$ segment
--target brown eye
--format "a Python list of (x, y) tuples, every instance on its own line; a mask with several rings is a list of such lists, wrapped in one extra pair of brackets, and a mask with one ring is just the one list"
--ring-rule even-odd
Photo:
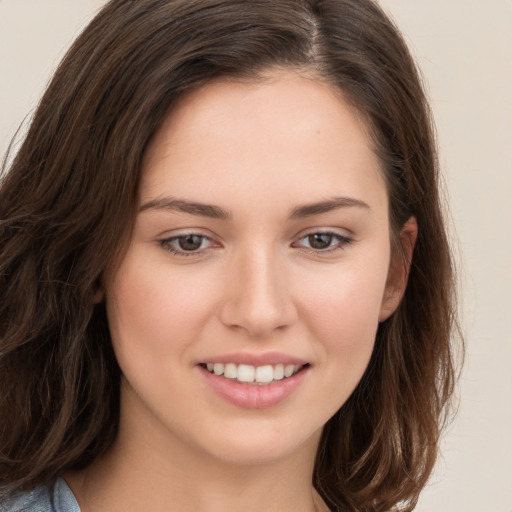
[(331, 246), (333, 237), (331, 234), (325, 233), (315, 233), (307, 236), (308, 241), (311, 248), (318, 250), (325, 249)]
[(337, 251), (338, 250), (343, 250), (348, 245), (352, 243), (353, 239), (344, 235), (334, 232), (326, 231), (324, 232), (321, 231), (317, 232), (313, 232), (304, 236), (295, 242), (292, 246), (311, 250), (309, 251), (316, 251), (317, 254), (323, 253), (327, 255)]
[(212, 242), (208, 237), (203, 235), (190, 233), (161, 240), (159, 242), (162, 248), (169, 252), (178, 256), (190, 256), (202, 254), (204, 250), (212, 246)]
[(177, 237), (178, 246), (180, 250), (185, 251), (195, 251), (201, 248), (205, 237), (198, 235), (191, 234), (188, 235)]

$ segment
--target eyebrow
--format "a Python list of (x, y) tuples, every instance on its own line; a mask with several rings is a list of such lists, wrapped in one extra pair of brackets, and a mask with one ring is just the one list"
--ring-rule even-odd
[(232, 214), (226, 210), (220, 207), (212, 205), (178, 199), (170, 197), (165, 197), (161, 198), (156, 198), (142, 205), (139, 210), (141, 212), (149, 210), (179, 211), (193, 215), (206, 217), (223, 220), (227, 220), (232, 218)]
[[(141, 206), (139, 210), (141, 212), (151, 210), (178, 211), (193, 215), (223, 220), (229, 220), (233, 218), (232, 213), (218, 206), (201, 203), (168, 197), (159, 197), (151, 200)], [(304, 218), (324, 213), (341, 208), (352, 207), (357, 207), (371, 210), (370, 206), (366, 203), (358, 199), (347, 197), (337, 197), (320, 202), (299, 206), (293, 209), (289, 218)]]
[(341, 208), (352, 207), (357, 207), (371, 210), (370, 206), (366, 203), (358, 199), (347, 197), (336, 197), (328, 200), (296, 207), (292, 212), (290, 218), (302, 218), (317, 215)]

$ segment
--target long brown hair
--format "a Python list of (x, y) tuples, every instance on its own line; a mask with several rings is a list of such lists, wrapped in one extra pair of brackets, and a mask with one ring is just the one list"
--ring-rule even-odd
[(119, 370), (112, 350), (104, 306), (93, 299), (105, 274), (114, 267), (129, 239), (137, 206), (141, 163), (149, 141), (178, 100), (193, 89), (219, 76), (253, 78), (275, 66), (309, 70), (339, 89), (367, 120), (387, 183), (390, 200), (390, 221), (395, 246), (401, 228), (410, 216), (416, 216), (419, 232), (405, 295), (396, 313), (379, 326), (374, 352), (367, 371), (351, 397), (325, 427), (316, 462), (313, 484), (332, 510), (359, 511), (412, 510), (436, 460), (439, 437), (453, 389), (455, 375), (451, 336), (455, 323), (452, 266), (439, 197), (438, 168), (430, 114), (417, 70), (397, 29), (372, 0), (114, 0), (108, 3), (79, 37), (65, 57), (41, 101), (27, 136), (0, 185), (0, 475), (5, 493), (51, 483), (66, 470), (84, 467), (111, 447), (119, 425)]

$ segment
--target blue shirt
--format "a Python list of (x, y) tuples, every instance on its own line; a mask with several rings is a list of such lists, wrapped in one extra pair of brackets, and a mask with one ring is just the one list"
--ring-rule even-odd
[(27, 492), (16, 495), (9, 498), (0, 498), (0, 512), (81, 512), (78, 504), (71, 490), (63, 479), (59, 478), (55, 485), (53, 493), (53, 501), (50, 495), (49, 490), (45, 487), (39, 487)]

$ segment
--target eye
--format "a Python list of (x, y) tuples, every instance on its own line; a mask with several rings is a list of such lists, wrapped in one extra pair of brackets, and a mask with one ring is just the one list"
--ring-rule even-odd
[(208, 237), (199, 234), (189, 233), (168, 238), (159, 241), (160, 245), (166, 250), (174, 254), (186, 256), (196, 254), (212, 245), (213, 243)]
[(309, 249), (318, 252), (326, 252), (334, 250), (341, 249), (346, 245), (352, 242), (351, 238), (342, 235), (338, 233), (330, 232), (315, 232), (306, 235), (298, 240), (293, 246)]

